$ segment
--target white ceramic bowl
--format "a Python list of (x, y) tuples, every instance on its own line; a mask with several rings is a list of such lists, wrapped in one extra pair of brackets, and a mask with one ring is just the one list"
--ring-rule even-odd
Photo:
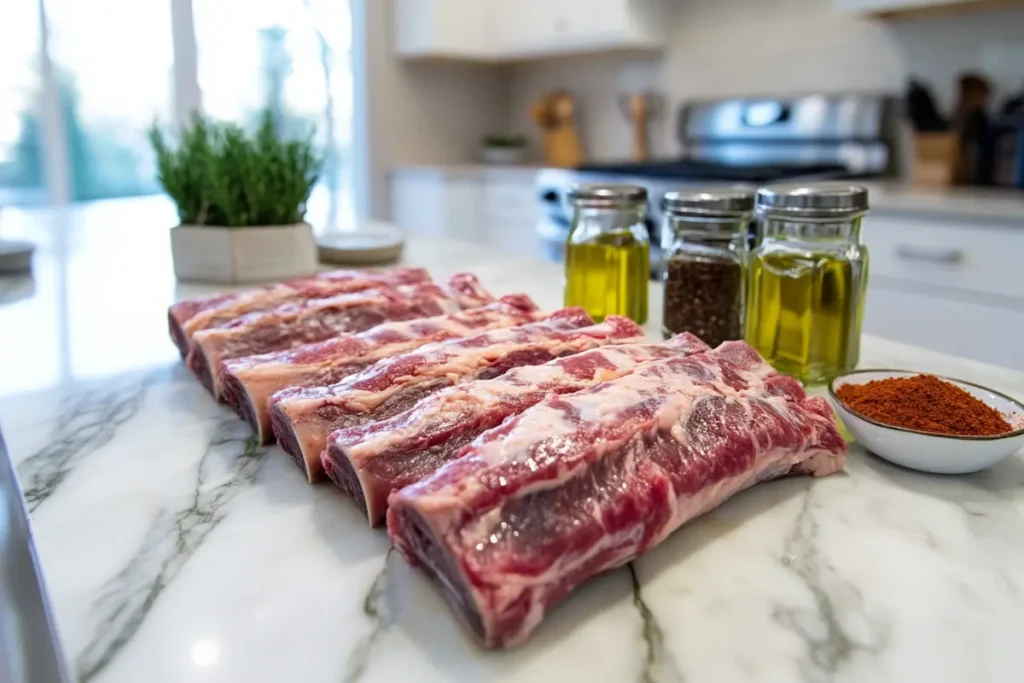
[[(983, 470), (1003, 460), (1024, 447), (1024, 428), (1000, 435), (979, 437), (940, 435), (886, 425), (852, 411), (835, 395), (838, 389), (847, 384), (862, 384), (875, 380), (912, 376), (922, 374), (906, 370), (859, 370), (836, 378), (829, 384), (829, 397), (844, 424), (856, 440), (868, 450), (889, 461), (908, 468), (931, 473), (948, 474), (963, 474)], [(1024, 425), (1024, 404), (998, 392), (964, 381), (938, 376), (943, 380), (954, 384), (1003, 414), (1012, 426)]]

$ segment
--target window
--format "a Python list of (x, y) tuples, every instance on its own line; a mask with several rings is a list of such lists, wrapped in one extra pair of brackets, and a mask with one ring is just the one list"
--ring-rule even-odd
[(33, 204), (45, 201), (46, 187), (44, 175), (41, 118), (41, 84), (39, 65), (39, 15), (35, 0), (6, 0), (3, 19), (0, 23), (0, 98), (0, 204)]
[(313, 126), (326, 159), (320, 186), (314, 194), (311, 211), (337, 224), (339, 206), (351, 207), (352, 88), (350, 7), (342, 0), (24, 0), (5, 0), (4, 19), (0, 24), (0, 58), (5, 66), (0, 72), (0, 205), (84, 201), (159, 193), (147, 132), (152, 122), (179, 123), (197, 108), (216, 117), (247, 124), (266, 105), (297, 129)]
[(157, 194), (154, 163), (147, 139), (147, 129), (154, 121), (170, 119), (173, 63), (170, 10), (166, 0), (45, 0), (54, 84), (58, 94), (71, 201), (75, 201)]
[(339, 207), (352, 207), (351, 188), (352, 75), (350, 57), (351, 34), (348, 4), (339, 0), (192, 0), (197, 51), (198, 82), (204, 111), (216, 117), (245, 123), (254, 120), (259, 110), (268, 106), (288, 125), (299, 131), (313, 128), (325, 160), (320, 186), (311, 198), (311, 222), (316, 226), (335, 225), (344, 220)]

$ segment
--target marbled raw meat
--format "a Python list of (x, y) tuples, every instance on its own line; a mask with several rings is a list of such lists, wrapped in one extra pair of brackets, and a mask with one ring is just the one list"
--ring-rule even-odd
[(332, 385), (382, 359), (411, 351), (428, 343), (475, 334), (483, 330), (514, 326), (537, 320), (543, 317), (535, 303), (526, 294), (505, 295), (496, 302), (481, 307), (430, 318), (386, 323), (357, 334), (343, 334), (326, 341), (287, 350), (222, 361), (219, 374), (223, 399), (257, 432), (262, 443), (273, 441), (268, 402), (274, 392), (291, 387)]
[(712, 352), (650, 363), (631, 374), (572, 395), (551, 397), (482, 435), (437, 473), (390, 496), (387, 520), (392, 542), (411, 563), (420, 563), (439, 581), (447, 599), (487, 647), (513, 646), (525, 640), (552, 607), (587, 578), (626, 563), (661, 543), (673, 530), (755, 483), (791, 474), (829, 475), (844, 468), (846, 445), (836, 428), (826, 400), (807, 396), (798, 383), (775, 372), (744, 342), (727, 342)]
[(187, 356), (191, 337), (197, 331), (218, 326), (249, 313), (271, 310), (286, 303), (331, 296), (376, 288), (401, 286), (431, 281), (429, 273), (423, 268), (397, 268), (388, 271), (348, 270), (327, 271), (311, 277), (291, 280), (258, 289), (216, 294), (177, 302), (168, 308), (168, 317), (170, 336), (183, 357)]
[(321, 454), (328, 437), (335, 429), (386, 419), (410, 408), (425, 397), (446, 387), (462, 382), (499, 376), (515, 367), (538, 364), (607, 344), (638, 342), (644, 338), (642, 329), (629, 319), (613, 316), (596, 325), (582, 308), (558, 310), (546, 320), (521, 326), (491, 331), (469, 337), (428, 345), (410, 353), (381, 361), (335, 385), (328, 387), (309, 387), (283, 390), (272, 397), (270, 407), (274, 433), (279, 443), (306, 471), (310, 482), (315, 481), (322, 475)]
[(487, 304), (494, 300), (471, 274), (458, 274), (450, 279), (447, 292), (432, 282), (371, 290), (286, 304), (271, 311), (248, 314), (216, 328), (198, 331), (192, 337), (190, 350), (186, 362), (203, 384), (219, 399), (221, 391), (221, 382), (217, 373), (223, 360), (292, 348), (325, 340), (346, 332), (361, 332), (388, 321), (407, 320), (440, 315)]
[(321, 456), (325, 473), (344, 490), (350, 492), (367, 514), (371, 526), (384, 521), (388, 495), (429, 475), (456, 457), (463, 447), (483, 432), (538, 403), (550, 394), (570, 394), (630, 373), (650, 361), (710, 351), (706, 344), (691, 334), (681, 334), (667, 342), (607, 346), (539, 365), (516, 368), (497, 378), (470, 382), (445, 389), (423, 400), (411, 410), (383, 421), (338, 430), (332, 434)]

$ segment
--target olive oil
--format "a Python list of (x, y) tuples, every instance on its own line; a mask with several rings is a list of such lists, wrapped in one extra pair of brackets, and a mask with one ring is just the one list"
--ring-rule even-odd
[(820, 383), (854, 368), (858, 360), (864, 297), (867, 282), (868, 256), (862, 246), (857, 260), (829, 251), (816, 252), (789, 247), (782, 243), (769, 250), (758, 251), (752, 258), (745, 338), (775, 368), (808, 384)]
[(585, 241), (575, 242), (571, 237), (566, 248), (566, 279), (565, 306), (583, 306), (597, 322), (612, 314), (627, 316), (640, 324), (646, 323), (648, 313), (648, 289), (650, 266), (650, 251), (648, 241), (627, 230), (595, 234)]
[(609, 314), (628, 316), (641, 325), (646, 322), (648, 313), (648, 287), (650, 272), (650, 245), (645, 220), (648, 193), (644, 187), (627, 185), (585, 185), (571, 189), (569, 197), (574, 209), (573, 223), (566, 242), (565, 275), (565, 306), (582, 306), (596, 321), (603, 321)]
[(746, 339), (774, 368), (807, 384), (817, 384), (854, 369), (858, 361), (868, 269), (868, 252), (860, 241), (862, 220), (868, 209), (868, 191), (863, 187), (841, 183), (792, 184), (769, 185), (758, 190), (755, 205), (758, 221), (757, 243), (750, 257), (745, 332)]

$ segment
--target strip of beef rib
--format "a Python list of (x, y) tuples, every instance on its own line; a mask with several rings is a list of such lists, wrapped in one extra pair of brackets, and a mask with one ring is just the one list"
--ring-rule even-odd
[(463, 292), (467, 276), (461, 274), (452, 280), (449, 294), (431, 282), (386, 289), (366, 290), (360, 292), (287, 304), (272, 311), (249, 314), (217, 328), (202, 330), (193, 335), (187, 363), (199, 379), (220, 399), (222, 386), (218, 373), (222, 360), (293, 348), (325, 340), (345, 332), (361, 332), (385, 322), (430, 317), (486, 305), (494, 298), (481, 296), (475, 278), (470, 275), (473, 292), (469, 294)]
[(426, 396), (458, 383), (500, 376), (514, 367), (533, 365), (612, 343), (634, 343), (643, 340), (643, 329), (626, 318), (611, 316), (597, 325), (582, 308), (558, 310), (546, 320), (521, 326), (490, 331), (470, 337), (431, 344), (410, 353), (381, 361), (335, 385), (328, 387), (309, 387), (283, 390), (271, 398), (271, 419), (278, 442), (306, 471), (311, 482), (322, 477), (321, 453), (331, 433), (337, 429), (386, 419), (411, 408)]
[(455, 458), (463, 447), (483, 432), (538, 403), (550, 394), (570, 394), (630, 373), (646, 362), (708, 351), (709, 347), (693, 335), (682, 334), (662, 344), (646, 343), (603, 347), (536, 366), (516, 368), (497, 378), (470, 382), (443, 390), (423, 400), (411, 410), (384, 421), (341, 429), (332, 434), (321, 456), (325, 473), (342, 489), (350, 492), (367, 513), (370, 524), (374, 526), (383, 522), (389, 494), (424, 478)]
[(430, 281), (429, 273), (423, 268), (399, 268), (387, 271), (341, 270), (324, 272), (312, 277), (290, 280), (259, 289), (219, 294), (177, 302), (168, 308), (169, 334), (183, 357), (188, 354), (190, 337), (197, 331), (218, 326), (249, 313), (272, 310), (282, 304), (377, 288), (416, 284)]
[(755, 483), (791, 474), (829, 475), (844, 468), (846, 447), (825, 399), (807, 396), (795, 380), (778, 375), (748, 344), (728, 341), (714, 351), (649, 363), (629, 375), (568, 396), (553, 396), (480, 436), (455, 459), (431, 476), (390, 496), (387, 518), (390, 536), (402, 555), (438, 578), (448, 600), (487, 647), (509, 647), (524, 641), (551, 608), (587, 578), (626, 563), (654, 547), (680, 526)]
[(332, 385), (382, 359), (411, 351), (428, 343), (475, 334), (483, 330), (514, 326), (538, 320), (543, 317), (535, 303), (526, 295), (515, 294), (502, 297), (495, 303), (456, 313), (415, 320), (385, 323), (358, 334), (344, 334), (322, 342), (287, 350), (222, 361), (219, 374), (223, 399), (244, 419), (248, 422), (264, 444), (273, 440), (268, 402), (274, 392), (291, 387)]

